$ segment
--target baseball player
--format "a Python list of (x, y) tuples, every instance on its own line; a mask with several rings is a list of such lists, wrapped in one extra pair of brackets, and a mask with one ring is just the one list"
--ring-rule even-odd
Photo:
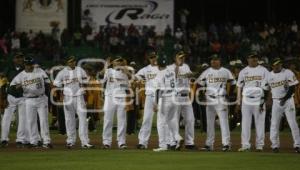
[(184, 62), (186, 54), (185, 53), (181, 51), (176, 54), (175, 59), (175, 63), (169, 66), (168, 65), (168, 69), (173, 70), (175, 70), (177, 81), (176, 79), (177, 84), (176, 93), (177, 91), (177, 96), (176, 98), (178, 103), (177, 110), (178, 120), (180, 117), (180, 115), (182, 115), (184, 119), (185, 129), (185, 148), (191, 150), (196, 149), (195, 145), (194, 144), (194, 125), (195, 121), (193, 109), (192, 104), (190, 100), (189, 93), (190, 95), (190, 79), (193, 74), (190, 69), (190, 67), (186, 64)]
[(147, 55), (150, 63), (149, 65), (139, 70), (135, 76), (138, 80), (145, 80), (146, 82), (145, 88), (146, 88), (145, 94), (146, 96), (145, 100), (144, 111), (143, 122), (138, 136), (139, 140), (139, 143), (137, 147), (139, 149), (146, 149), (147, 147), (151, 132), (154, 111), (155, 101), (155, 78), (159, 70), (157, 66), (157, 55), (155, 52), (151, 52), (151, 53)]
[[(26, 118), (24, 101), (23, 94), (10, 91), (9, 91), (7, 96), (8, 106), (5, 108), (4, 113), (1, 124), (1, 146), (5, 148), (8, 144), (9, 138), (8, 139), (12, 119), (13, 117), (14, 112), (17, 111), (18, 113), (18, 123), (17, 136), (16, 141), (17, 147), (23, 147), (28, 144), (29, 144), (29, 137), (28, 130), (26, 126)], [(23, 63), (24, 58), (24, 54), (20, 53), (17, 53), (14, 57), (13, 62), (13, 66), (8, 66), (4, 72), (5, 75), (8, 81), (8, 83), (10, 83), (14, 77), (18, 74), (23, 71), (24, 68)]]
[(126, 129), (127, 123), (125, 106), (126, 108), (126, 98), (129, 88), (129, 80), (131, 73), (127, 69), (125, 65), (125, 60), (120, 57), (116, 57), (112, 62), (112, 68), (106, 69), (104, 76), (104, 82), (106, 82), (105, 96), (104, 107), (104, 114), (103, 135), (102, 133), (103, 141), (103, 149), (110, 149), (112, 142), (112, 130), (113, 126), (114, 114), (117, 113), (117, 140), (119, 149), (127, 149), (126, 140)]
[(295, 91), (295, 86), (299, 83), (294, 73), (290, 70), (282, 67), (282, 62), (280, 58), (276, 58), (272, 63), (272, 67), (273, 71), (271, 72), (266, 80), (266, 89), (270, 88), (271, 90), (273, 102), (272, 107), (272, 113), (270, 133), (270, 139), (272, 143), (271, 147), (272, 147), (273, 152), (278, 153), (280, 145), (279, 138), (279, 132), (280, 122), (283, 116), (283, 113), (285, 113), (286, 118), (291, 130), (294, 142), (294, 149), (296, 153), (300, 153), (300, 137), (298, 125), (296, 119), (296, 113), (295, 104), (294, 100), (293, 95)]
[(204, 71), (197, 80), (197, 84), (198, 82), (202, 88), (205, 87), (206, 104), (207, 132), (207, 136), (206, 143), (202, 150), (208, 151), (212, 151), (215, 139), (215, 120), (217, 114), (220, 122), (221, 133), (222, 137), (222, 145), (223, 143), (222, 151), (226, 152), (231, 150), (229, 125), (228, 118), (228, 107), (226, 102), (227, 92), (226, 90), (228, 82), (231, 85), (230, 90), (234, 89), (236, 82), (232, 74), (227, 68), (221, 67), (221, 63), (220, 59), (218, 55), (212, 55), (211, 58), (211, 67)]
[[(152, 150), (158, 152), (167, 151), (169, 142), (168, 138), (171, 137), (171, 141), (175, 141), (174, 149), (179, 151), (183, 144), (183, 139), (179, 133), (179, 122), (177, 113), (176, 96), (176, 86), (177, 84), (176, 79), (176, 75), (175, 70), (169, 69), (166, 65), (166, 60), (161, 57), (158, 61), (158, 66), (160, 71), (155, 79), (157, 83), (157, 90), (156, 94), (158, 98), (158, 114), (159, 122), (161, 123), (162, 131), (159, 131), (158, 136), (159, 134), (159, 142), (160, 140), (159, 148)], [(173, 146), (170, 147), (173, 148)]]
[(258, 64), (258, 54), (254, 52), (247, 56), (248, 66), (243, 69), (239, 74), (237, 86), (238, 86), (238, 95), (237, 100), (238, 100), (236, 112), (239, 112), (240, 108), (240, 103), (242, 103), (241, 109), (242, 117), (242, 131), (241, 138), (242, 146), (239, 150), (240, 152), (249, 151), (251, 146), (250, 141), (251, 132), (252, 116), (254, 116), (256, 132), (256, 151), (261, 152), (264, 146), (265, 130), (265, 117), (266, 113), (265, 108), (265, 103), (264, 105), (266, 95), (263, 89), (263, 83), (270, 72), (264, 67)]
[(58, 73), (54, 81), (54, 86), (59, 87), (63, 87), (64, 103), (64, 108), (67, 136), (67, 143), (66, 147), (70, 149), (74, 147), (76, 142), (76, 125), (75, 114), (79, 115), (78, 116), (79, 122), (79, 128), (78, 132), (81, 143), (81, 148), (86, 149), (94, 148), (94, 145), (89, 144), (88, 129), (87, 118), (86, 105), (84, 97), (85, 92), (84, 87), (89, 81), (88, 77), (85, 71), (80, 67), (76, 66), (76, 60), (74, 56), (70, 56), (67, 60), (67, 67), (66, 67)]
[(45, 94), (46, 90), (50, 88), (50, 81), (45, 71), (39, 68), (35, 68), (33, 58), (27, 56), (24, 60), (25, 69), (16, 76), (12, 81), (9, 87), (14, 91), (19, 90), (17, 89), (22, 89), (25, 100), (26, 124), (29, 132), (30, 144), (31, 147), (34, 148), (38, 147), (38, 142), (40, 139), (40, 135), (38, 129), (37, 116), (39, 116), (40, 129), (43, 142), (42, 148), (52, 148), (50, 141), (49, 127), (48, 122), (48, 98)]

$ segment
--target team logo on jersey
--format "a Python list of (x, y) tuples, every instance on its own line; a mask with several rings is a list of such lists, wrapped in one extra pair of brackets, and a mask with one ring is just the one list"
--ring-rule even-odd
[(245, 82), (254, 81), (259, 81), (263, 79), (263, 77), (261, 76), (245, 76)]
[(154, 79), (156, 76), (156, 74), (147, 74), (147, 79)]
[(34, 78), (36, 79), (26, 80), (23, 82), (23, 86), (27, 86), (33, 84), (38, 84), (42, 82), (42, 78)]
[(276, 88), (277, 87), (284, 86), (285, 89), (287, 87), (288, 89), (288, 85), (286, 80), (282, 80), (282, 81), (275, 82), (271, 82), (270, 84), (271, 88)]
[(227, 79), (226, 78), (218, 77), (214, 77), (216, 78), (209, 77), (208, 79), (208, 83), (216, 83), (221, 82), (222, 83), (227, 81)]

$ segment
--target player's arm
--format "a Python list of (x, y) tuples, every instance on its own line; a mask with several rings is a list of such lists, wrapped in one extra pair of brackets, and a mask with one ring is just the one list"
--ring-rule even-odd
[(280, 104), (283, 105), (284, 105), (286, 101), (292, 97), (295, 92), (296, 85), (299, 83), (295, 75), (292, 71), (288, 70), (287, 71), (287, 82), (289, 87), (287, 92), (285, 96), (281, 99)]
[(9, 94), (17, 98), (22, 97), (23, 97), (23, 90), (21, 78), (20, 74), (18, 74), (12, 81), (8, 87), (7, 92)]

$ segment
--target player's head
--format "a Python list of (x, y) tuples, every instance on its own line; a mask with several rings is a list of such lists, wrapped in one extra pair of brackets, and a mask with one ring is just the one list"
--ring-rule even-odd
[(167, 66), (167, 60), (165, 58), (161, 57), (159, 59), (158, 57), (157, 64), (159, 68), (159, 70), (164, 70)]
[(247, 54), (247, 58), (248, 66), (252, 67), (256, 67), (258, 65), (259, 57), (258, 53), (256, 52), (251, 52), (248, 56)]
[(32, 72), (34, 68), (34, 63), (35, 65), (34, 59), (30, 56), (26, 57), (25, 56), (24, 61), (25, 71), (28, 72)]
[(151, 51), (147, 53), (147, 57), (149, 61), (150, 64), (153, 65), (157, 65), (157, 60), (158, 56), (156, 52), (155, 51)]
[(221, 59), (219, 55), (215, 54), (211, 56), (210, 57), (210, 63), (211, 67), (217, 69), (221, 67)]
[(272, 65), (272, 70), (275, 72), (280, 72), (282, 68), (282, 61), (279, 57), (274, 59), (273, 58)]
[(69, 56), (66, 61), (66, 65), (71, 68), (74, 69), (76, 66), (76, 60), (75, 56)]
[(15, 54), (13, 58), (13, 61), (14, 65), (19, 66), (23, 66), (24, 62), (23, 64), (24, 60), (24, 54), (20, 52), (19, 52)]
[(175, 58), (175, 64), (179, 66), (183, 65), (183, 64), (185, 61), (186, 53), (183, 51), (178, 51), (180, 52), (176, 53)]
[(122, 57), (118, 56), (119, 57), (115, 57), (112, 61), (112, 64), (114, 68), (122, 66), (124, 66), (125, 61)]

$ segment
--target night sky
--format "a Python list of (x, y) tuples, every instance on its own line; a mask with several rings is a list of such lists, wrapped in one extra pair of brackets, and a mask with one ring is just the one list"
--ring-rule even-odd
[[(300, 17), (299, 6), (297, 5), (297, 1), (285, 0), (287, 1), (267, 0), (262, 0), (258, 1), (254, 0), (175, 0), (175, 7), (176, 11), (182, 8), (187, 8), (190, 12), (189, 21), (189, 25), (192, 26), (199, 24), (207, 24), (213, 22), (222, 23), (228, 21), (236, 22), (237, 21), (243, 24), (247, 24), (248, 22), (257, 21), (262, 22), (266, 21), (275, 23), (279, 21), (288, 22), (294, 20), (299, 21)], [(0, 31), (6, 30), (10, 28), (14, 28), (15, 16), (15, 0), (1, 0), (0, 11)], [(81, 0), (72, 0), (74, 4), (74, 2), (78, 2)], [(178, 19), (174, 22), (178, 23)], [(175, 17), (179, 15), (175, 12), (176, 13)]]

